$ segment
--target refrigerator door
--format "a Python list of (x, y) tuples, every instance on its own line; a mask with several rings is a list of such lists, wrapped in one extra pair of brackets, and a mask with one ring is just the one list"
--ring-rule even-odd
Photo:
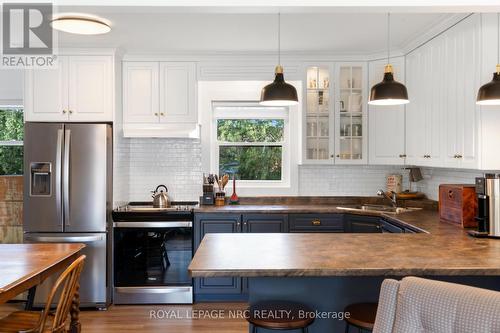
[[(80, 280), (80, 298), (81, 306), (86, 307), (106, 307), (107, 286), (106, 245), (106, 233), (53, 233), (29, 234), (24, 234), (24, 243), (83, 243), (87, 246), (82, 250), (82, 254), (86, 255), (84, 266)], [(44, 306), (49, 292), (56, 280), (59, 274), (55, 274), (46, 280), (36, 288), (35, 306)]]
[(30, 123), (25, 123), (24, 148), (24, 219), (23, 226), (25, 232), (58, 232), (63, 231), (63, 214), (61, 201), (62, 195), (61, 189), (62, 157), (64, 135), (63, 131), (64, 125), (60, 123)]
[(112, 137), (111, 126), (106, 124), (66, 124), (64, 133), (65, 141), (63, 156), (64, 163), (63, 174), (63, 196), (64, 232), (105, 232), (107, 216), (110, 210), (111, 186), (112, 182), (111, 175)]

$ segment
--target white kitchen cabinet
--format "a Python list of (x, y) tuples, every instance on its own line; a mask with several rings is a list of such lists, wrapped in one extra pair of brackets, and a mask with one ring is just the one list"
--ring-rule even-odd
[(123, 128), (125, 137), (189, 137), (193, 138), (199, 136), (199, 127), (197, 123), (197, 96), (196, 65), (192, 62), (127, 61), (126, 61), (123, 64)]
[(113, 60), (111, 56), (69, 56), (69, 63), (68, 88), (69, 89), (68, 106), (71, 121), (113, 121), (113, 98), (114, 94), (113, 65)]
[[(369, 164), (380, 165), (403, 165), (405, 162), (405, 105), (389, 106), (368, 105), (369, 140), (368, 141)], [(369, 88), (378, 83), (383, 79), (385, 65), (387, 64), (387, 59), (373, 61), (369, 63)], [(393, 65), (395, 81), (405, 83), (404, 66), (404, 57), (398, 57), (396, 58), (391, 58), (390, 63)], [(410, 93), (410, 100), (413, 98)]]
[(39, 69), (27, 70), (25, 76), (25, 121), (112, 121), (114, 108), (114, 85), (113, 56), (95, 56), (91, 55), (77, 56), (63, 56), (58, 57), (58, 66), (53, 69)]
[(335, 67), (335, 133), (335, 164), (367, 164), (367, 110), (366, 81), (366, 63), (351, 62), (349, 63), (337, 63)]
[(446, 75), (444, 67), (444, 45), (440, 40), (436, 39), (409, 54), (406, 59), (407, 83), (407, 88), (409, 92), (410, 103), (406, 105), (406, 163), (423, 166), (443, 166), (443, 143), (444, 138), (443, 118), (446, 108)]
[(477, 138), (478, 130), (478, 107), (475, 103), (480, 71), (480, 60), (479, 56), (480, 46), (480, 24), (479, 15), (474, 15), (448, 31), (442, 36), (445, 47), (443, 62), (444, 66), (443, 77), (446, 81), (444, 124), (445, 137), (443, 145), (444, 149), (444, 166), (462, 168), (478, 168), (478, 142)]
[(123, 114), (125, 123), (154, 123), (158, 122), (159, 116), (159, 62), (125, 62), (123, 66)]
[(366, 101), (366, 63), (353, 62), (351, 63), (308, 63), (303, 65), (306, 71), (304, 90), (305, 102), (304, 100), (303, 159), (303, 164), (365, 164), (367, 160)]
[(160, 121), (167, 123), (178, 123), (197, 122), (196, 111), (196, 81), (195, 64), (186, 62), (161, 62), (160, 65)]

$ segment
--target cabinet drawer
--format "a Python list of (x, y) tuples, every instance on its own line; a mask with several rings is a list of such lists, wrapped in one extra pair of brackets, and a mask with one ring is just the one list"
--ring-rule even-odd
[(344, 223), (343, 218), (341, 214), (293, 214), (289, 216), (290, 232), (344, 232)]

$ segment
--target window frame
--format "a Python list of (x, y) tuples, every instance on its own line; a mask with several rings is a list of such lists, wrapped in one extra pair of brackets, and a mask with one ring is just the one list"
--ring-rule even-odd
[[(0, 147), (7, 147), (24, 146), (24, 140), (18, 141), (20, 140), (0, 140)], [(20, 105), (0, 105), (0, 110), (16, 110), (16, 112), (21, 112), (23, 115), (23, 125), (24, 123), (24, 107)], [(23, 175), (24, 173), (23, 171), (23, 173), (19, 175)], [(18, 174), (12, 174), (14, 175), (18, 175)]]
[[(211, 168), (212, 172), (219, 173), (220, 167), (219, 162), (220, 146), (282, 146), (282, 151), (281, 180), (238, 180), (238, 187), (247, 188), (273, 188), (290, 187), (290, 121), (289, 117), (290, 113), (290, 107), (267, 107), (259, 105), (258, 101), (212, 101), (212, 130), (210, 150), (213, 157)], [(254, 119), (276, 119), (283, 120), (284, 125), (283, 130), (283, 138), (281, 142), (227, 142), (218, 140), (218, 129), (217, 125), (219, 119), (249, 120)], [(234, 112), (234, 108), (255, 108), (255, 110), (245, 110), (245, 112), (239, 114)]]

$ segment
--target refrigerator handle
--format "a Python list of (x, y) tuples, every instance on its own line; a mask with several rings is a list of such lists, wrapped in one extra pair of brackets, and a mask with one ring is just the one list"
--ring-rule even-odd
[(61, 181), (62, 177), (62, 160), (63, 138), (63, 130), (60, 128), (57, 132), (57, 145), (56, 149), (55, 178), (55, 193), (57, 206), (56, 211), (57, 209), (57, 219), (62, 227), (63, 222), (62, 207), (61, 195), (62, 187)]
[(104, 240), (104, 235), (100, 234), (101, 235), (83, 236), (63, 236), (65, 235), (57, 236), (41, 236), (27, 235), (25, 234), (24, 238), (26, 242), (27, 241), (37, 242), (56, 243), (89, 243)]
[(69, 194), (70, 186), (70, 174), (69, 176), (70, 168), (70, 148), (71, 130), (65, 128), (65, 136), (64, 151), (63, 164), (64, 168), (63, 173), (63, 201), (64, 221), (64, 225), (66, 226), (70, 225), (70, 193)]

